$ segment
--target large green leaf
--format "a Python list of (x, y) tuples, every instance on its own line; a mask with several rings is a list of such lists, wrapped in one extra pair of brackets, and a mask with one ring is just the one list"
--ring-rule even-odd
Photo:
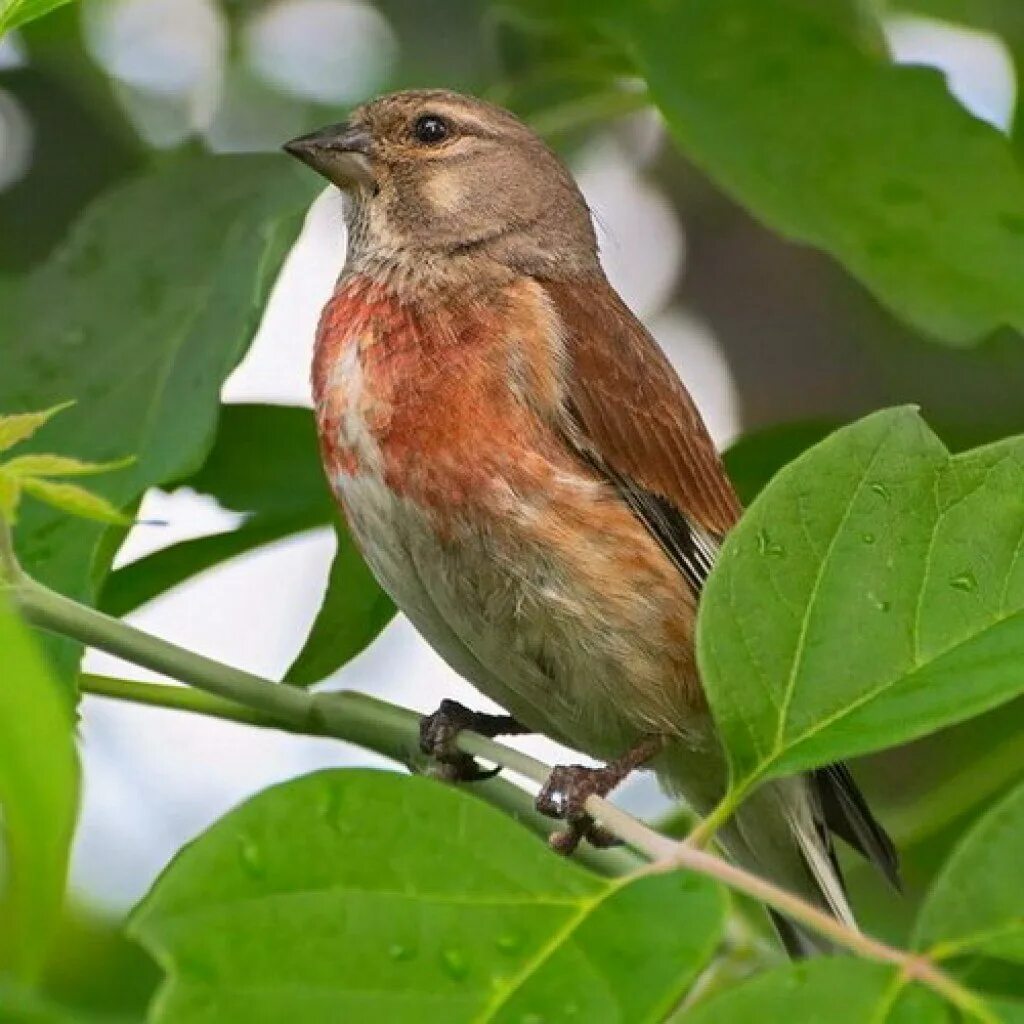
[(985, 815), (957, 848), (938, 878), (920, 914), (915, 935), (915, 946), (942, 956), (977, 954), (1024, 964), (1024, 888), (1021, 884), (1021, 852), (1024, 847), (1024, 787), (1023, 783)]
[(1024, 174), (1008, 138), (965, 112), (947, 91), (942, 75), (933, 69), (893, 65), (866, 16), (863, 0), (676, 0), (627, 4), (609, 0), (577, 5), (566, 0), (554, 6), (567, 15), (603, 27), (608, 38), (627, 48), (680, 146), (722, 187), (784, 237), (816, 246), (836, 257), (889, 307), (922, 330), (950, 344), (967, 346), (1003, 324), (1024, 329), (1024, 291), (1018, 286), (1024, 261)]
[(0, 976), (7, 972), (32, 976), (41, 965), (60, 912), (78, 800), (78, 765), (73, 739), (73, 721), (68, 706), (27, 629), (17, 619), (0, 590), (0, 810), (7, 857), (0, 856), (4, 877), (0, 911)]
[(0, 0), (0, 36), (8, 31), (22, 26), (45, 15), (72, 0)]
[(671, 1019), (680, 1024), (730, 1024), (758, 1021), (797, 1024), (945, 1024), (949, 1018), (941, 1000), (936, 996), (917, 987), (909, 987), (896, 969), (887, 965), (849, 958), (836, 958), (793, 964), (763, 973)]
[(228, 815), (178, 855), (135, 914), (130, 928), (169, 972), (150, 1019), (181, 1024), (202, 1021), (374, 1021), (515, 1022), (570, 1019), (636, 1024), (661, 1020), (714, 950), (724, 921), (725, 895), (708, 880), (685, 874), (652, 875), (628, 882), (603, 879), (553, 855), (541, 841), (468, 793), (427, 780), (357, 769), (314, 774), (265, 791)]
[(1024, 439), (1014, 438), (953, 457), (911, 408), (877, 413), (839, 431), (786, 467), (757, 499), (727, 541), (703, 597), (698, 628), (698, 655), (707, 691), (727, 748), (736, 785), (901, 743), (989, 709), (1024, 690), (1020, 666), (1024, 648)]
[[(130, 506), (148, 486), (186, 477), (201, 464), (214, 436), (221, 384), (246, 349), (281, 260), (293, 240), (315, 187), (289, 160), (258, 157), (221, 157), (179, 161), (113, 190), (91, 205), (55, 256), (24, 278), (0, 281), (0, 351), (7, 353), (0, 381), (0, 412), (19, 412), (77, 397), (78, 403), (46, 427), (28, 446), (100, 462), (136, 453), (136, 464), (97, 483), (96, 489), (119, 507)], [(77, 522), (49, 510), (26, 507), (17, 538), (22, 558), (30, 572), (76, 599), (93, 600), (94, 580), (107, 566), (94, 565), (103, 528)], [(77, 650), (64, 644), (63, 665), (72, 665)]]

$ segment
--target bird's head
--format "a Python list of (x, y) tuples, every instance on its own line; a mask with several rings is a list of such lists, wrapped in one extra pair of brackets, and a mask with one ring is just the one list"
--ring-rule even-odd
[(596, 242), (589, 211), (572, 177), (554, 153), (516, 116), (488, 103), (449, 91), (426, 90), (392, 93), (357, 108), (348, 120), (290, 141), (284, 148), (349, 194), (348, 225), (356, 258), (422, 260), (443, 266), (438, 257), (462, 257), (480, 253), (485, 260), (519, 272), (573, 275), (596, 267)]

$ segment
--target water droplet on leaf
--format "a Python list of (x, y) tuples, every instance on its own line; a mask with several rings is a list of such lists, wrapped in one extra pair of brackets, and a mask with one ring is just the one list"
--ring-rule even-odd
[(522, 948), (523, 942), (522, 936), (515, 933), (507, 933), (500, 936), (497, 940), (496, 944), (499, 950), (505, 953), (514, 953), (518, 951)]
[(865, 532), (861, 537), (863, 543), (870, 545), (875, 543), (876, 539), (875, 535), (870, 532)]
[(765, 555), (773, 557), (780, 557), (785, 554), (782, 546), (772, 541), (771, 537), (766, 530), (762, 529), (758, 531), (757, 538), (758, 550), (761, 555)]
[(266, 874), (266, 866), (263, 853), (258, 843), (250, 837), (244, 836), (239, 841), (239, 856), (243, 868), (248, 875), (255, 879), (263, 879)]
[(870, 485), (871, 491), (886, 501), (891, 497), (890, 492), (884, 484), (876, 482)]
[(971, 592), (977, 589), (977, 581), (972, 572), (968, 570), (955, 576), (950, 579), (949, 584), (952, 588), (965, 592)]
[(442, 963), (447, 974), (455, 980), (461, 980), (466, 977), (469, 971), (469, 965), (463, 953), (456, 949), (447, 949), (442, 952)]

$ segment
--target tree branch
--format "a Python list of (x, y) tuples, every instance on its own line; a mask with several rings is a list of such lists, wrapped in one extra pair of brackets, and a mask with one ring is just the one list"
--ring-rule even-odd
[[(180, 707), (317, 736), (332, 736), (377, 751), (415, 770), (423, 764), (418, 747), (419, 716), (414, 711), (353, 691), (315, 693), (271, 681), (191, 652), (61, 596), (18, 571), (8, 574), (6, 588), (22, 615), (36, 627), (63, 635), (187, 683), (213, 696), (214, 701), (167, 694), (171, 688), (119, 681), (116, 687), (108, 677), (89, 677), (95, 690), (105, 689), (104, 695)], [(995, 1023), (995, 1018), (975, 994), (958, 983), (927, 958), (888, 945), (857, 931), (793, 894), (688, 842), (681, 843), (662, 835), (602, 798), (591, 797), (584, 806), (610, 831), (652, 862), (640, 871), (661, 871), (683, 868), (710, 877), (761, 902), (854, 953), (898, 967), (904, 977), (931, 988), (974, 1019)], [(458, 748), (542, 784), (551, 770), (547, 765), (523, 753), (467, 731), (458, 737)], [(513, 797), (506, 792), (517, 788), (493, 779), (489, 796), (498, 790), (519, 815), (524, 809), (525, 794)], [(250, 718), (232, 708), (224, 705), (242, 705)]]

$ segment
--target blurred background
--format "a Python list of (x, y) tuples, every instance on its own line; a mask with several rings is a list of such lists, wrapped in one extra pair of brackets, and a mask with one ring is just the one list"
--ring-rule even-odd
[[(912, 400), (953, 448), (1024, 430), (1024, 354), (1017, 338), (997, 336), (968, 353), (930, 345), (888, 314), (834, 262), (818, 253), (785, 243), (725, 197), (668, 142), (656, 114), (587, 109), (571, 53), (561, 53), (506, 11), (466, 0), (87, 0), (0, 40), (0, 273), (19, 273), (45, 259), (86, 204), (114, 183), (187, 152), (276, 152), (285, 139), (340, 118), (365, 97), (401, 86), (450, 86), (496, 99), (542, 124), (575, 170), (598, 224), (603, 259), (612, 282), (669, 353), (723, 448), (761, 428), (779, 428), (780, 443), (798, 448), (822, 429), (881, 406)], [(67, 949), (79, 950), (54, 969), (56, 990), (84, 982), (75, 958), (136, 956), (138, 993), (122, 991), (126, 1007), (152, 982), (153, 970), (138, 954), (127, 954), (107, 930), (145, 891), (175, 850), (232, 806), (272, 782), (326, 765), (375, 763), (367, 752), (163, 710), (144, 709), (86, 697), (80, 710), (85, 792), (71, 878), (76, 908), (69, 916)], [(211, 656), (278, 679), (300, 648), (324, 594), (334, 533), (328, 527), (255, 551), (158, 597), (130, 619), (141, 627)], [(346, 253), (340, 194), (329, 188), (312, 204), (247, 356), (225, 385), (224, 400), (309, 406), (308, 369), (317, 316), (335, 281)], [(919, 4), (885, 13), (887, 42), (899, 62), (933, 65), (945, 74), (950, 93), (976, 117), (1006, 130), (1015, 115), (1017, 84), (1012, 49), (996, 34), (918, 13)], [(484, 700), (450, 672), (401, 617), (329, 681), (427, 711), (447, 696), (484, 708)], [(217, 533), (237, 525), (238, 515), (187, 489), (150, 493), (118, 559), (119, 566), (183, 539)], [(637, 813), (656, 815), (667, 808), (648, 781), (631, 782), (620, 798)], [(879, 789), (899, 757), (915, 765), (913, 749), (859, 766), (867, 789)], [(900, 910), (892, 910), (886, 896), (868, 886), (866, 897), (884, 930), (899, 930)], [(93, 671), (143, 678), (143, 672), (90, 653), (86, 665)], [(521, 742), (548, 760), (570, 756), (541, 739)]]

